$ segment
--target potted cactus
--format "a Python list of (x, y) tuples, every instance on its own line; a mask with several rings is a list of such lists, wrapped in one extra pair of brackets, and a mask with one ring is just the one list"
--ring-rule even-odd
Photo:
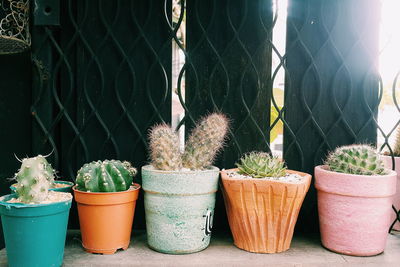
[(378, 254), (384, 251), (390, 223), (390, 217), (392, 210), (392, 198), (396, 191), (396, 172), (386, 169), (377, 152), (374, 148), (368, 145), (351, 145), (337, 148), (328, 155), (324, 165), (315, 166), (315, 184), (318, 194), (318, 210), (322, 245), (328, 249), (339, 253), (356, 256), (369, 256)]
[[(398, 212), (400, 209), (400, 128), (397, 129), (397, 130), (394, 147), (392, 151), (392, 153), (388, 152), (385, 152), (381, 157), (386, 167), (386, 168), (395, 170), (397, 174), (397, 188), (395, 196), (393, 198), (393, 205)], [(392, 213), (391, 220), (393, 226), (392, 229), (398, 231), (400, 231), (400, 223), (397, 219), (397, 215), (395, 211), (393, 209)], [(393, 154), (393, 159), (392, 157)]]
[(138, 171), (127, 161), (122, 162), (117, 160), (105, 160), (103, 161), (96, 161), (83, 165), (77, 173), (76, 184), (73, 189), (77, 206), (83, 246), (86, 251), (92, 253), (113, 254), (119, 249), (126, 250), (129, 246), (136, 202), (139, 193), (140, 185), (133, 183), (133, 178)]
[[(49, 178), (50, 183), (50, 187), (49, 190), (52, 191), (66, 192), (71, 193), (71, 189), (74, 184), (74, 183), (69, 181), (55, 180), (56, 175), (55, 171)], [(37, 158), (36, 156), (38, 162), (40, 162), (45, 166), (50, 166), (49, 168), (51, 168), (51, 166), (48, 162), (46, 159), (47, 156), (38, 155)], [(18, 184), (16, 183), (15, 183), (10, 186), (12, 193), (15, 193), (17, 189)], [(16, 157), (21, 163), (22, 161), (20, 160)]]
[(225, 204), (230, 227), (234, 240), (234, 244), (239, 248), (247, 251), (259, 253), (274, 253), (286, 251), (290, 246), (295, 226), (300, 209), (311, 182), (311, 175), (306, 173), (286, 169), (285, 163), (265, 152), (251, 152), (243, 156), (236, 164), (238, 168), (234, 169), (222, 170), (221, 174)]
[(228, 120), (224, 115), (215, 113), (207, 116), (200, 120), (192, 131), (186, 143), (183, 153), (179, 151), (179, 140), (176, 132), (165, 124), (157, 125), (150, 130), (150, 148), (151, 164), (142, 167), (142, 185), (145, 192), (144, 201), (146, 218), (147, 238), (149, 247), (160, 252), (172, 254), (181, 254), (197, 252), (204, 249), (209, 245), (215, 202), (215, 194), (218, 188), (219, 169), (211, 165), (217, 153), (222, 147), (228, 128)]
[(0, 212), (4, 235), (9, 266), (61, 266), (63, 259), (64, 250), (69, 212), (73, 196), (69, 193), (49, 191), (55, 171), (45, 159), (40, 155), (32, 158), (26, 158), (21, 161), (21, 166), (19, 170), (14, 176), (17, 181), (16, 188), (16, 194), (6, 195), (0, 198)]

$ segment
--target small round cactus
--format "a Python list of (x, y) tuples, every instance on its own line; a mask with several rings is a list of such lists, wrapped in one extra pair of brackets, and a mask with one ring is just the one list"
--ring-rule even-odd
[(48, 194), (48, 190), (54, 182), (55, 171), (48, 162), (44, 156), (40, 155), (30, 158), (24, 158), (21, 162), (21, 166), (18, 172), (16, 173), (15, 178), (17, 181), (16, 192), (20, 201), (24, 203), (37, 203), (46, 200)]
[(177, 134), (171, 127), (166, 124), (157, 125), (150, 130), (149, 138), (150, 142), (149, 144), (150, 150), (151, 163), (153, 167), (159, 170), (165, 170), (169, 171), (174, 170), (178, 170), (182, 168), (182, 163), (181, 154), (179, 148), (179, 139)]
[(275, 177), (282, 177), (286, 175), (286, 168), (285, 163), (280, 160), (279, 158), (271, 156), (270, 154), (263, 152), (252, 152), (244, 155), (236, 164), (239, 170), (239, 173), (245, 175), (250, 176), (254, 178)]
[(133, 178), (137, 172), (136, 168), (133, 168), (130, 163), (126, 161), (122, 162), (117, 160), (106, 160), (104, 161), (96, 161), (83, 165), (79, 171), (78, 170), (76, 181), (77, 185), (77, 189), (81, 191), (92, 192), (115, 192), (128, 190), (132, 184)]
[(328, 165), (330, 170), (336, 172), (351, 174), (364, 175), (383, 175), (387, 174), (387, 172), (382, 161), (380, 160), (378, 152), (372, 147), (368, 145), (351, 145), (339, 147), (329, 154), (325, 162), (326, 165)]
[(228, 129), (229, 122), (225, 115), (217, 113), (213, 113), (200, 120), (192, 131), (185, 146), (185, 150), (182, 156), (182, 161), (183, 167), (195, 170), (203, 169), (212, 165), (213, 162), (217, 153), (223, 146)]

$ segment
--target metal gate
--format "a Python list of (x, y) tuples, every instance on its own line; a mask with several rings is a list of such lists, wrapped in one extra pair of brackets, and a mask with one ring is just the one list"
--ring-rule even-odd
[[(118, 0), (112, 1), (90, 0), (63, 0), (57, 1), (35, 0), (32, 28), (32, 74), (27, 69), (25, 82), (32, 78), (31, 88), (19, 85), (27, 91), (19, 108), (24, 110), (18, 113), (24, 122), (25, 136), (27, 144), (8, 145), (3, 157), (12, 157), (12, 153), (33, 154), (53, 152), (50, 159), (63, 179), (73, 180), (77, 169), (87, 161), (109, 158), (128, 160), (139, 167), (147, 162), (147, 131), (150, 126), (161, 121), (171, 122), (171, 100), (175, 90), (186, 113), (180, 125), (185, 124), (187, 130), (200, 116), (215, 110), (227, 113), (232, 120), (229, 141), (216, 166), (230, 168), (242, 153), (254, 150), (270, 151), (270, 130), (284, 122), (283, 156), (289, 168), (312, 173), (314, 166), (321, 163), (327, 151), (339, 145), (360, 142), (376, 143), (377, 128), (376, 117), (379, 100), (379, 79), (374, 64), (378, 57), (378, 41), (370, 36), (378, 35), (378, 14), (370, 13), (379, 9), (378, 1), (346, 1), (290, 0), (287, 12), (286, 51), (280, 51), (274, 42), (273, 33), (279, 13), (279, 1), (267, 0), (242, 1), (238, 0), (163, 0)], [(302, 208), (297, 229), (303, 231), (318, 231), (315, 191), (311, 189)], [(186, 57), (176, 84), (172, 84), (172, 46), (174, 42)], [(222, 198), (218, 195), (214, 227), (228, 229)], [(284, 72), (284, 106), (279, 106), (273, 89), (278, 74)], [(139, 199), (135, 227), (144, 228), (143, 200)], [(2, 174), (11, 176), (16, 166), (9, 158), (7, 168)], [(176, 34), (184, 22), (186, 29), (186, 36), (184, 41)], [(173, 9), (177, 3), (179, 11), (174, 21)], [(71, 227), (77, 227), (76, 214), (72, 218)], [(270, 123), (273, 108), (278, 114)], [(276, 65), (272, 64), (273, 58), (277, 59)], [(27, 115), (28, 102), (31, 110)]]

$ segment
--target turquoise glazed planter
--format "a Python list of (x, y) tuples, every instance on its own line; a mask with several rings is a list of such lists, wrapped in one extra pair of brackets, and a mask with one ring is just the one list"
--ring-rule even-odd
[[(69, 181), (55, 181), (56, 184), (62, 184), (67, 186), (55, 188), (50, 188), (49, 190), (51, 191), (64, 192), (68, 193), (72, 193), (72, 188), (74, 185), (74, 183)], [(14, 184), (10, 186), (10, 188), (12, 193), (15, 193), (16, 189), (14, 185), (16, 184)]]
[(61, 266), (63, 261), (64, 250), (68, 218), (72, 200), (47, 204), (32, 204), (10, 203), (4, 202), (16, 196), (15, 194), (0, 197), (0, 212), (3, 229), (8, 261), (8, 266), (36, 266), (40, 267), (55, 266)]
[(149, 247), (159, 252), (171, 254), (184, 254), (197, 252), (203, 250), (208, 246), (210, 241), (215, 202), (215, 194), (218, 188), (219, 170), (216, 166), (206, 170), (198, 171), (163, 171), (154, 169), (151, 165), (142, 167), (142, 186), (145, 192), (144, 198), (144, 202), (146, 218), (147, 238)]

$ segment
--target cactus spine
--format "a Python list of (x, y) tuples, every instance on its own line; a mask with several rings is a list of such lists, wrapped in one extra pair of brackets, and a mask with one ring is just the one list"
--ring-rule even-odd
[(239, 173), (255, 178), (274, 177), (282, 177), (286, 175), (286, 170), (285, 163), (279, 160), (279, 158), (271, 156), (270, 154), (263, 152), (252, 152), (244, 155), (236, 164), (239, 170)]
[(151, 129), (149, 137), (150, 141), (149, 145), (150, 149), (151, 164), (157, 169), (162, 170), (178, 170), (182, 167), (182, 163), (181, 154), (179, 150), (179, 139), (177, 133), (169, 126), (165, 124), (161, 124), (156, 126)]
[(17, 180), (16, 191), (21, 202), (26, 203), (37, 203), (46, 200), (48, 194), (48, 190), (54, 182), (55, 171), (47, 161), (45, 157), (40, 155), (30, 158), (26, 158), (22, 160), (20, 170), (16, 173), (15, 178)]
[(192, 131), (186, 144), (182, 159), (183, 167), (196, 170), (211, 166), (217, 153), (223, 146), (225, 137), (228, 130), (228, 119), (223, 114), (213, 113), (200, 120)]
[(380, 160), (378, 152), (372, 147), (368, 145), (351, 145), (339, 147), (329, 154), (325, 162), (325, 164), (329, 166), (330, 170), (333, 171), (343, 173), (363, 175), (383, 175), (387, 174), (387, 172), (382, 161)]
[(96, 161), (83, 165), (79, 171), (78, 170), (76, 181), (78, 190), (89, 192), (113, 192), (124, 191), (129, 189), (132, 183), (133, 179), (137, 172), (136, 168), (133, 168), (130, 163), (126, 161), (122, 162), (117, 160), (107, 160), (103, 161)]

